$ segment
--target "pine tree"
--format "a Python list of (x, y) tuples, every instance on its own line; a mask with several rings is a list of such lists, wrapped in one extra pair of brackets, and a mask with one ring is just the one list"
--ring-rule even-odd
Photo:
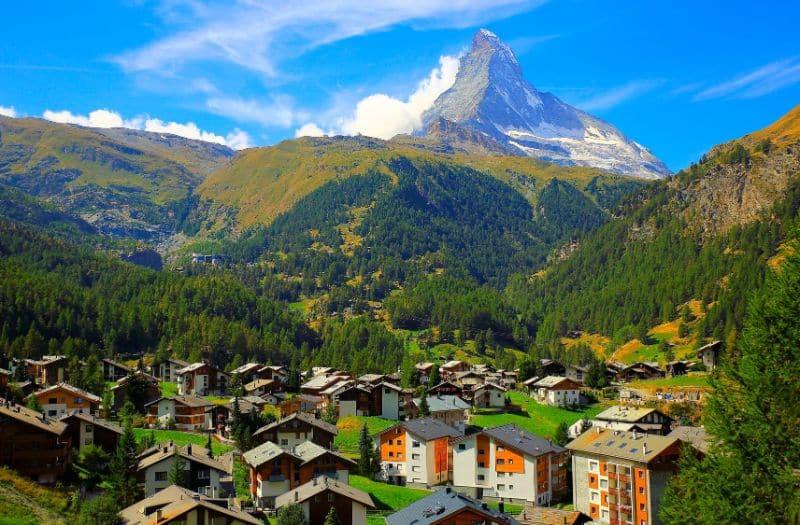
[(430, 373), (428, 385), (432, 387), (440, 383), (440, 376), (439, 367), (435, 364), (431, 369), (431, 373)]
[(173, 463), (167, 475), (169, 483), (186, 488), (188, 481), (188, 473), (186, 469), (186, 462), (179, 454), (176, 446), (173, 456)]
[(323, 415), (322, 419), (326, 422), (335, 425), (337, 421), (338, 417), (338, 412), (335, 403), (329, 402), (326, 406)]
[(668, 523), (685, 523), (688, 515), (694, 523), (740, 523), (744, 521), (768, 524), (797, 523), (800, 519), (800, 483), (796, 472), (800, 461), (800, 400), (800, 315), (800, 259), (796, 244), (779, 272), (769, 274), (761, 292), (750, 302), (743, 330), (735, 349), (729, 349), (711, 380), (713, 391), (706, 406), (704, 424), (714, 441), (708, 453), (701, 461), (689, 452), (682, 460), (680, 473), (671, 479), (662, 501), (661, 518)]
[(570, 440), (568, 433), (569, 428), (566, 422), (562, 421), (558, 425), (555, 432), (554, 440), (558, 445), (563, 446), (567, 444)]
[(419, 416), (422, 417), (426, 417), (430, 415), (430, 408), (427, 400), (427, 396), (423, 394), (420, 398), (420, 401), (418, 406)]
[(341, 521), (340, 521), (337, 513), (336, 512), (335, 507), (332, 506), (329, 510), (327, 514), (323, 525), (341, 525)]
[(126, 423), (122, 436), (118, 440), (117, 447), (109, 466), (111, 490), (121, 507), (127, 507), (139, 499), (139, 491), (136, 476), (138, 446), (131, 425)]
[(370, 471), (370, 465), (372, 458), (373, 443), (369, 436), (368, 428), (365, 421), (361, 429), (359, 439), (359, 453), (358, 466), (359, 470), (363, 475), (367, 475)]

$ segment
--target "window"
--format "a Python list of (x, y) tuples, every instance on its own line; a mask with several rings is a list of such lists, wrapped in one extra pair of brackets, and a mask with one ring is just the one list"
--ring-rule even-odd
[(481, 474), (480, 473), (477, 477), (477, 478), (479, 481), (483, 481), (485, 480), (485, 476)]
[(506, 490), (505, 489), (505, 485), (503, 484), (498, 484), (496, 487), (498, 491)]
[(57, 415), (57, 411), (55, 410), (48, 410), (48, 416), (51, 417), (56, 417)]
[(589, 464), (589, 470), (595, 472), (599, 470), (599, 465), (597, 461), (590, 461)]
[(397, 444), (398, 446), (402, 445), (402, 441), (401, 439), (397, 439), (396, 445)]
[(80, 397), (76, 397), (75, 399), (75, 403), (79, 405), (83, 403), (83, 399)]
[(388, 452), (388, 457), (394, 457), (394, 453), (395, 452), (392, 451)]
[(514, 489), (514, 485), (509, 485), (509, 490), (513, 490)]
[(598, 502), (599, 500), (599, 492), (592, 491), (590, 494), (590, 501), (593, 502)]
[(300, 439), (300, 432), (296, 432), (295, 434), (295, 438), (298, 439)]
[(639, 508), (640, 506), (640, 511), (644, 512), (645, 510), (645, 505), (644, 503), (640, 503)]
[(644, 479), (644, 471), (639, 471), (638, 474), (639, 479)]
[(485, 468), (485, 463), (483, 462), (478, 462), (478, 467), (481, 468)]
[(466, 445), (462, 443), (458, 445), (458, 450), (462, 451), (466, 450)]
[(420, 466), (412, 466), (412, 472), (420, 472)]
[(420, 442), (416, 441), (412, 441), (412, 446), (413, 448), (417, 448), (420, 447)]
[(328, 502), (333, 502), (334, 500), (334, 493), (329, 493), (328, 496)]
[(514, 462), (513, 458), (512, 458), (508, 460), (509, 464), (513, 464)]
[(420, 455), (418, 454), (412, 454), (412, 460), (418, 460), (420, 459)]
[(503, 459), (497, 459), (496, 461), (497, 465), (503, 465), (505, 464), (505, 460)]
[(609, 518), (609, 511), (606, 509), (602, 509), (601, 514), (601, 518), (604, 520), (608, 520)]
[(57, 398), (53, 397), (52, 398), (48, 398), (48, 404), (56, 404), (57, 402)]
[(389, 439), (388, 443), (389, 445), (393, 445), (394, 444), (394, 440), (393, 439)]
[(503, 472), (497, 472), (496, 476), (499, 478), (501, 478), (505, 477), (505, 473)]
[(91, 424), (86, 424), (85, 427), (85, 431), (88, 432), (92, 432), (93, 428), (93, 425)]
[(397, 456), (398, 459), (402, 459), (403, 457), (403, 453), (398, 451)]
[(280, 441), (281, 446), (288, 446), (288, 439), (282, 438)]
[(199, 470), (197, 474), (197, 478), (201, 480), (206, 480), (210, 479), (210, 472), (207, 468), (203, 470)]
[(642, 496), (645, 492), (645, 490), (643, 486), (640, 486), (639, 489), (639, 494), (642, 494)]
[(607, 489), (608, 487), (608, 480), (606, 479), (601, 479), (600, 482), (600, 488), (603, 489)]
[(497, 451), (499, 452), (503, 452), (505, 450), (503, 446), (497, 446)]
[(155, 481), (166, 481), (167, 479), (167, 472), (165, 471), (157, 471), (159, 472), (155, 472)]

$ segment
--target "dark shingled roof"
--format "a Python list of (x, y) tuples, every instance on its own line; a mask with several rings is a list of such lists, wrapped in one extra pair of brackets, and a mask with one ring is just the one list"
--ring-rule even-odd
[(258, 429), (253, 435), (256, 436), (268, 431), (282, 427), (286, 423), (294, 419), (298, 419), (311, 425), (334, 436), (338, 434), (338, 429), (336, 426), (307, 414), (300, 412), (296, 412), (286, 417)]
[(448, 516), (452, 515), (465, 509), (469, 509), (483, 515), (493, 523), (501, 525), (520, 525), (517, 520), (490, 507), (486, 506), (481, 502), (457, 493), (449, 488), (444, 488), (390, 515), (385, 518), (387, 525), (428, 525), (439, 522)]
[(440, 421), (430, 417), (415, 419), (399, 423), (388, 428), (378, 435), (385, 433), (399, 426), (404, 427), (408, 432), (425, 440), (426, 441), (443, 437), (459, 437), (462, 435), (451, 427)]
[(481, 432), (510, 447), (533, 456), (538, 456), (552, 452), (557, 453), (564, 452), (565, 449), (546, 439), (531, 433), (513, 424), (509, 424), (501, 426), (486, 429)]

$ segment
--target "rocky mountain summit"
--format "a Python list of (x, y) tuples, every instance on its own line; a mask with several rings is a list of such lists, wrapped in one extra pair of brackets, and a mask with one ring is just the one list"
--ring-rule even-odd
[(539, 91), (523, 77), (523, 72), (512, 50), (493, 33), (483, 29), (475, 34), (470, 52), (462, 58), (458, 74), (453, 86), (437, 98), (432, 107), (423, 114), (423, 134), (436, 133), (439, 137), (448, 127), (441, 120), (452, 122), (451, 129), (469, 128), (500, 144), (503, 149), (563, 165), (589, 166), (646, 179), (657, 179), (670, 175), (668, 168), (647, 149), (626, 137), (612, 125), (567, 104), (552, 94)]

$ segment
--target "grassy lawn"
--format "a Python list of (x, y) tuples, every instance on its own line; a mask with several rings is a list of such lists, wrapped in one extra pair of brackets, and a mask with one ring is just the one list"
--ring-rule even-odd
[(362, 426), (366, 422), (369, 432), (371, 436), (391, 426), (397, 422), (373, 416), (349, 416), (341, 419), (336, 423), (340, 431), (334, 440), (334, 445), (342, 452), (349, 454), (358, 454), (358, 443)]
[(697, 375), (687, 375), (648, 380), (635, 381), (628, 384), (632, 388), (645, 389), (668, 388), (693, 387), (710, 388), (707, 374), (699, 374)]
[(513, 404), (520, 404), (527, 413), (476, 414), (471, 417), (470, 424), (482, 427), (492, 427), (512, 423), (532, 433), (543, 437), (552, 439), (555, 435), (556, 428), (562, 421), (570, 425), (583, 418), (592, 418), (605, 408), (598, 404), (584, 407), (579, 410), (573, 411), (540, 404), (522, 392), (509, 392)]
[[(136, 428), (133, 431), (138, 442), (145, 436), (154, 431), (156, 442), (158, 444), (171, 440), (178, 445), (185, 445), (191, 443), (205, 447), (208, 438), (204, 435), (196, 434), (178, 431), (163, 430), (155, 430)], [(232, 450), (232, 447), (220, 443), (212, 439), (212, 453), (216, 456)]]
[(68, 505), (67, 496), (60, 492), (42, 486), (32, 481), (21, 477), (14, 472), (6, 468), (0, 468), (0, 525), (16, 525), (61, 524), (65, 523), (64, 513)]
[(164, 397), (171, 397), (177, 395), (177, 384), (172, 382), (163, 382), (163, 381), (158, 383), (161, 390), (161, 395)]
[(393, 485), (371, 480), (366, 477), (358, 475), (350, 475), (349, 480), (349, 484), (354, 487), (370, 494), (378, 510), (399, 510), (430, 494), (431, 493), (425, 490), (409, 488), (402, 486)]

